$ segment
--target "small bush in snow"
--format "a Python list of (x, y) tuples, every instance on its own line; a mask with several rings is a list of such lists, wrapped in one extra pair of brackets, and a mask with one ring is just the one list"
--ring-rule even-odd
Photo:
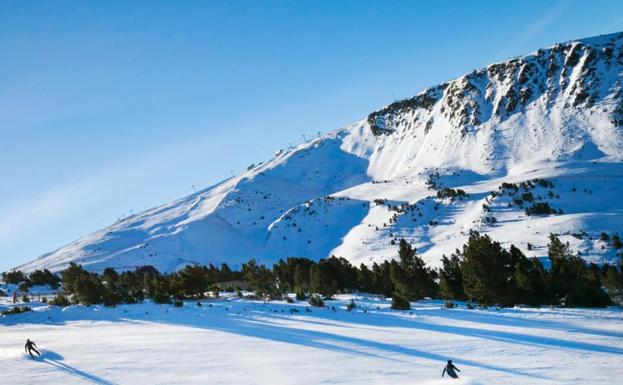
[(443, 188), (444, 189), (438, 191), (437, 194), (437, 198), (442, 199), (446, 198), (450, 198), (453, 200), (456, 198), (463, 198), (468, 196), (468, 195), (465, 191), (461, 189)]
[(30, 312), (32, 309), (29, 307), (14, 307), (12, 308), (1, 312), (2, 315), (10, 315), (22, 313), (26, 312)]
[(410, 302), (403, 296), (397, 293), (394, 293), (392, 300), (391, 308), (393, 309), (400, 310), (409, 310), (411, 309), (410, 304)]
[(531, 215), (546, 215), (559, 213), (554, 209), (546, 202), (537, 202), (539, 203), (534, 203), (529, 207), (525, 209), (525, 211), (526, 215), (530, 216)]
[(54, 306), (58, 306), (65, 307), (70, 305), (70, 302), (68, 298), (64, 295), (60, 293), (56, 293), (58, 294), (50, 301), (50, 305)]
[(445, 300), (444, 303), (444, 307), (447, 308), (455, 308), (456, 306), (456, 305), (453, 301), (449, 300)]
[(18, 286), (18, 290), (21, 292), (26, 293), (28, 292), (31, 285), (29, 282), (23, 282)]
[(619, 249), (623, 247), (623, 243), (621, 241), (620, 237), (617, 235), (613, 235), (612, 238), (612, 247), (616, 249)]
[(324, 306), (324, 302), (321, 296), (316, 294), (315, 294), (311, 296), (310, 295), (308, 303), (312, 306), (318, 307), (322, 307)]
[(157, 304), (169, 304), (171, 303), (171, 299), (168, 294), (162, 293), (155, 293), (153, 297), (153, 301)]
[(351, 299), (350, 303), (348, 304), (346, 308), (348, 311), (352, 311), (353, 309), (357, 308), (357, 306), (355, 302), (354, 303), (354, 299)]

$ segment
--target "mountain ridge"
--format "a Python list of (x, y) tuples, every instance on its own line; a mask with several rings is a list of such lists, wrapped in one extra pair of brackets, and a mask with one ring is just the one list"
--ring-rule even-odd
[[(543, 239), (549, 231), (566, 235), (572, 246), (590, 260), (614, 260), (617, 252), (596, 241), (596, 233), (623, 231), (622, 206), (616, 198), (621, 192), (623, 133), (623, 32), (562, 43), (480, 69), (374, 111), (364, 119), (278, 153), (272, 159), (200, 192), (130, 217), (80, 239), (19, 267), (27, 271), (42, 268), (60, 270), (73, 260), (94, 271), (109, 267), (128, 269), (148, 264), (167, 272), (189, 263), (227, 263), (236, 266), (252, 257), (266, 264), (292, 255), (318, 259), (334, 254), (358, 263), (370, 263), (394, 257), (396, 239), (401, 236), (416, 245), (428, 263), (435, 264), (443, 256), (461, 245), (469, 228), (479, 229), (506, 244), (515, 243), (530, 255), (543, 256)], [(537, 217), (525, 214), (525, 209), (532, 201), (549, 203), (563, 213)], [(555, 187), (544, 187), (535, 182), (528, 188), (521, 187), (513, 194), (501, 185), (544, 179)], [(468, 197), (437, 197), (437, 193), (445, 188), (466, 190)], [(521, 191), (540, 197), (519, 204), (517, 200)]]

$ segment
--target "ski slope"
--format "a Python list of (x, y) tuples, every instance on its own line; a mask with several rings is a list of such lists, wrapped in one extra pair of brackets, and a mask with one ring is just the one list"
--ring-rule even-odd
[[(311, 385), (336, 383), (343, 384), (565, 384), (592, 385), (612, 384), (623, 376), (623, 313), (620, 308), (603, 310), (530, 308), (467, 310), (462, 303), (458, 309), (443, 309), (439, 301), (422, 301), (415, 304), (412, 311), (399, 312), (390, 309), (388, 300), (370, 296), (353, 296), (359, 308), (350, 312), (345, 309), (352, 296), (340, 296), (335, 301), (327, 301), (325, 308), (313, 308), (302, 302), (291, 304), (281, 301), (266, 303), (230, 297), (204, 301), (202, 308), (188, 301), (183, 308), (148, 303), (120, 306), (116, 308), (72, 306), (67, 308), (50, 308), (42, 304), (34, 304), (35, 312), (0, 318), (0, 384), (129, 384), (133, 385), (182, 384), (256, 384), (271, 385), (290, 384)], [(460, 371), (461, 380), (440, 379), (446, 359), (452, 359)], [(27, 338), (33, 339), (43, 351), (43, 358), (33, 360), (24, 354), (23, 346)]]

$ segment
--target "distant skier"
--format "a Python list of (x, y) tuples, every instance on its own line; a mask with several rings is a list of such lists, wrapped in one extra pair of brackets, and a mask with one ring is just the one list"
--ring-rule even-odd
[(455, 371), (455, 370), (460, 372), (460, 371), (457, 367), (453, 365), (452, 360), (448, 360), (447, 364), (444, 369), (442, 373), (442, 378), (443, 378), (446, 372), (451, 377), (455, 379), (459, 377), (458, 376)]
[(33, 359), (35, 358), (32, 352), (34, 351), (39, 356), (42, 354), (38, 351), (35, 343), (29, 339), (27, 339), (27, 341), (25, 345), (25, 351), (28, 352)]

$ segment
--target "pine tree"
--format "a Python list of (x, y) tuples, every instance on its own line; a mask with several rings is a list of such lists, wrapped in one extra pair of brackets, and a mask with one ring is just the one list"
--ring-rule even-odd
[(400, 264), (399, 265), (400, 269), (392, 265), (392, 281), (395, 288), (401, 292), (407, 299), (416, 300), (434, 296), (436, 289), (436, 285), (434, 281), (434, 273), (432, 269), (427, 268), (425, 262), (417, 256), (416, 249), (411, 246), (406, 240), (401, 239), (399, 243), (399, 248), (398, 252)]
[(463, 279), (460, 264), (460, 259), (457, 253), (452, 254), (449, 258), (444, 255), (442, 258), (442, 267), (439, 273), (440, 279), (440, 294), (447, 299), (466, 300), (466, 296), (463, 289)]
[(244, 279), (248, 282), (249, 286), (259, 295), (265, 295), (265, 294), (273, 296), (277, 292), (274, 278), (271, 271), (263, 265), (258, 265), (254, 259), (251, 259), (250, 261), (242, 266), (242, 271)]
[(514, 272), (511, 263), (511, 257), (509, 253), (501, 247), (500, 243), (492, 241), (490, 237), (486, 235), (482, 236), (477, 232), (471, 231), (467, 244), (463, 245), (461, 264), (461, 268), (463, 279), (464, 293), (472, 300), (474, 300), (484, 305), (490, 305), (497, 304), (508, 305), (507, 295), (508, 291), (507, 285)]
[(601, 275), (595, 267), (588, 268), (585, 262), (577, 255), (572, 253), (568, 243), (564, 244), (553, 234), (550, 234), (550, 242), (548, 246), (548, 256), (550, 260), (551, 268), (551, 278), (550, 283), (551, 293), (559, 304), (565, 306), (570, 306), (601, 307), (610, 304), (610, 299), (601, 286)]
[(367, 292), (374, 292), (374, 274), (366, 265), (362, 263), (359, 268), (357, 272), (357, 284), (360, 291)]
[(316, 263), (311, 266), (310, 272), (310, 276), (309, 280), (310, 284), (310, 288), (313, 293), (321, 293), (323, 290), (323, 284), (322, 275), (319, 267)]
[(411, 309), (409, 300), (403, 295), (398, 292), (395, 292), (392, 296), (392, 301), (391, 308), (398, 310), (407, 310)]
[(102, 275), (102, 279), (107, 282), (114, 283), (118, 281), (119, 275), (116, 271), (115, 269), (109, 267), (104, 270)]

